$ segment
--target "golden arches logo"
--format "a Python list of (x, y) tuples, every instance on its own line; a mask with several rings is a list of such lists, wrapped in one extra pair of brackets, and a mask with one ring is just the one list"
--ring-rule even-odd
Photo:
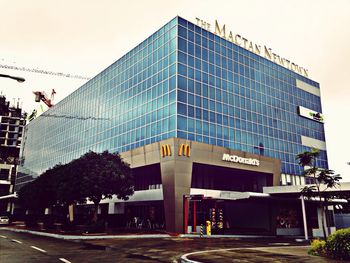
[(164, 144), (166, 145), (162, 145), (161, 148), (161, 156), (163, 157), (167, 156), (171, 156), (171, 149), (169, 144)]
[(179, 150), (178, 155), (181, 156), (183, 155), (184, 156), (190, 157), (191, 153), (190, 146), (187, 144), (181, 144)]

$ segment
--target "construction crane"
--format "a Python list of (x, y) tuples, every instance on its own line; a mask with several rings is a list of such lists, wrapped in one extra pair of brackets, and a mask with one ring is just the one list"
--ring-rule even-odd
[(47, 95), (44, 91), (36, 91), (32, 92), (35, 94), (35, 102), (38, 102), (43, 101), (50, 109), (53, 105), (53, 102), (54, 96), (56, 93), (54, 89), (52, 89), (51, 96), (49, 99)]
[(73, 78), (89, 80), (90, 78), (88, 77), (77, 75), (67, 73), (55, 72), (46, 70), (38, 69), (34, 69), (25, 67), (9, 66), (11, 65), (0, 64), (0, 68), (7, 69), (23, 71), (31, 72), (36, 73), (51, 75), (65, 77), (69, 78)]

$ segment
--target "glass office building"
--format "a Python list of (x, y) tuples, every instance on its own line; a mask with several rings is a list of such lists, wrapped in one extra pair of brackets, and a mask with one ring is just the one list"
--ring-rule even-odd
[(17, 181), (17, 189), (49, 168), (59, 163), (66, 163), (80, 156), (90, 150), (100, 152), (104, 150), (125, 152), (172, 138), (177, 138), (192, 142), (196, 142), (264, 157), (280, 160), (280, 184), (305, 184), (305, 178), (301, 176), (302, 170), (295, 159), (297, 154), (313, 147), (321, 149), (321, 154), (317, 166), (328, 168), (323, 122), (316, 118), (309, 118), (313, 114), (319, 116), (322, 111), (318, 83), (254, 53), (177, 16), (118, 60), (63, 100), (27, 125), (22, 150), (22, 165)]
[[(132, 50), (27, 126), (23, 155), (25, 159), (23, 166), (35, 176), (58, 163), (65, 163), (80, 156), (89, 150), (98, 151), (106, 150), (123, 152), (167, 138), (176, 137), (268, 156), (282, 160), (282, 174), (298, 175), (302, 172), (295, 159), (296, 154), (311, 148), (302, 144), (301, 135), (325, 142), (324, 128), (322, 123), (300, 116), (297, 111), (298, 105), (321, 113), (321, 102), (318, 96), (297, 87), (298, 80), (319, 90), (319, 84), (232, 43), (181, 18), (176, 17)], [(322, 150), (318, 165), (327, 169), (327, 152)]]

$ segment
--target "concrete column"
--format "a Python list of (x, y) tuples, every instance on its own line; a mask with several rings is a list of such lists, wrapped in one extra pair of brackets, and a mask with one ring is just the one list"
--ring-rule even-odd
[(108, 214), (115, 214), (115, 203), (114, 202), (110, 202), (109, 204), (108, 202)]
[(195, 221), (197, 221), (196, 218), (196, 201), (194, 201), (193, 204), (193, 228), (192, 232), (196, 233), (197, 232), (196, 229), (197, 222)]
[(184, 196), (183, 201), (184, 220), (183, 227), (183, 233), (186, 234), (188, 233), (188, 222), (189, 206), (189, 202), (188, 197)]
[[(319, 206), (317, 209), (317, 211), (318, 223), (319, 227), (318, 229), (320, 233), (319, 236), (323, 237), (322, 219), (322, 210)], [(323, 212), (323, 220), (325, 228), (326, 234), (327, 237), (330, 233), (329, 232), (329, 227), (327, 223), (326, 216), (326, 207), (324, 207)]]
[(308, 240), (308, 234), (307, 223), (306, 216), (305, 203), (304, 196), (302, 196), (300, 197), (301, 201), (302, 208), (303, 222), (304, 228), (305, 240)]
[(69, 221), (72, 222), (74, 221), (74, 205), (69, 205), (68, 209), (69, 213)]
[(176, 138), (170, 146), (172, 154), (169, 156), (162, 157), (160, 164), (161, 168), (161, 176), (163, 188), (164, 208), (166, 224), (166, 230), (170, 232), (183, 233), (183, 196), (191, 194), (190, 193), (192, 174), (192, 168), (193, 164), (190, 157), (183, 155), (179, 157), (178, 152), (180, 143)]
[(173, 160), (173, 161), (161, 163), (161, 173), (163, 188), (164, 208), (166, 223), (166, 229), (171, 232), (182, 233), (183, 229), (183, 195), (189, 195), (190, 193), (192, 170), (192, 163), (187, 161), (178, 161)]
[(273, 162), (273, 186), (278, 186), (280, 185), (281, 173), (281, 161), (276, 159)]

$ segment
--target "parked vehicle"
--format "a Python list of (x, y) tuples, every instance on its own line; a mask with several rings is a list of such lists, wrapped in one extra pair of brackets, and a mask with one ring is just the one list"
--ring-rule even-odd
[(8, 216), (0, 216), (0, 225), (8, 225), (10, 222), (10, 220)]

